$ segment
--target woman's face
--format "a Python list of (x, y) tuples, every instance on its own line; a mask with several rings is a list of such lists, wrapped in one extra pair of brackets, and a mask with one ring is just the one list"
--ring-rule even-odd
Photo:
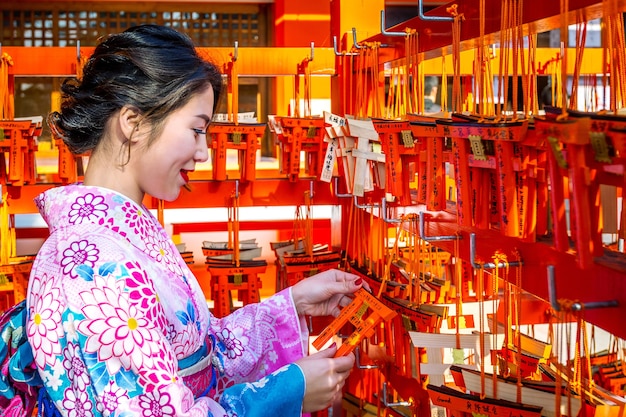
[(192, 98), (187, 104), (170, 115), (166, 120), (159, 136), (154, 139), (150, 145), (142, 144), (141, 148), (132, 150), (131, 154), (134, 177), (141, 192), (166, 201), (173, 201), (178, 197), (180, 190), (189, 180), (188, 173), (194, 171), (197, 162), (204, 162), (208, 160), (207, 134), (208, 126), (213, 114), (214, 96), (212, 86)]

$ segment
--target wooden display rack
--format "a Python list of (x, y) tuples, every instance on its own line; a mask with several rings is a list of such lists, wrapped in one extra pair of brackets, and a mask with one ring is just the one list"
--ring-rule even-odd
[(254, 181), (256, 177), (256, 164), (257, 152), (260, 148), (260, 139), (264, 135), (266, 128), (266, 124), (256, 123), (215, 122), (210, 125), (209, 130), (212, 140), (211, 144), (212, 156), (213, 180), (223, 181), (227, 179), (227, 152), (229, 149), (236, 150), (238, 154), (238, 162), (240, 177), (241, 181)]
[(225, 262), (223, 265), (213, 262), (206, 267), (211, 275), (211, 297), (214, 302), (213, 314), (219, 318), (223, 317), (231, 313), (233, 309), (231, 290), (237, 291), (237, 299), (245, 305), (260, 301), (260, 294), (261, 282), (260, 275), (266, 272), (267, 265), (266, 261), (242, 261), (240, 265), (236, 266), (229, 262)]
[(319, 177), (322, 167), (327, 144), (323, 141), (324, 135), (324, 119), (319, 117), (276, 117), (276, 122), (280, 123), (282, 132), (275, 136), (279, 146), (281, 158), (281, 167), (280, 172), (287, 175), (289, 181), (297, 181), (300, 175), (301, 153), (304, 152), (305, 156), (305, 173), (310, 176)]
[(325, 251), (324, 253), (314, 254), (311, 257), (305, 254), (300, 256), (283, 256), (284, 263), (282, 266), (285, 276), (285, 286), (291, 286), (305, 278), (324, 271), (338, 267), (341, 259), (340, 253), (331, 251)]
[[(5, 184), (10, 184), (14, 186), (20, 186), (26, 184), (34, 184), (36, 181), (36, 170), (35, 155), (38, 148), (37, 141), (37, 137), (41, 134), (42, 128), (42, 117), (36, 117), (31, 119), (0, 120), (0, 129), (4, 131), (4, 136), (0, 141), (0, 149), (2, 152), (0, 159), (0, 183)], [(5, 165), (5, 154), (8, 154), (8, 171)]]

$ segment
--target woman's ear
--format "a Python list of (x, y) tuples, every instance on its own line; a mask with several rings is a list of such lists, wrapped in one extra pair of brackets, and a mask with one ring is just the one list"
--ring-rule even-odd
[(132, 106), (123, 106), (118, 115), (118, 124), (121, 134), (122, 134), (120, 139), (125, 142), (134, 142), (138, 140), (139, 135), (137, 134), (139, 129), (142, 116), (136, 107)]

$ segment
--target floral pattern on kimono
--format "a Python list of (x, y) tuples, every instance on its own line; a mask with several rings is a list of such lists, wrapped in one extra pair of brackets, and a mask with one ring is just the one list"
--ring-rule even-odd
[(298, 317), (289, 288), (259, 303), (244, 306), (221, 320), (211, 315), (201, 288), (164, 229), (150, 211), (116, 192), (103, 188), (74, 184), (48, 190), (36, 198), (36, 204), (50, 228), (50, 235), (41, 248), (33, 265), (29, 283), (27, 335), (33, 351), (34, 359), (48, 396), (65, 417), (241, 416), (300, 416), (304, 391), (304, 377), (300, 368), (292, 363), (305, 354), (308, 334), (302, 317)]

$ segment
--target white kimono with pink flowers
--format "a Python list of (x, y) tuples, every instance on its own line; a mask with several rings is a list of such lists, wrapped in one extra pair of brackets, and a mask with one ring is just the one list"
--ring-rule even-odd
[(290, 363), (305, 355), (307, 330), (297, 313), (289, 289), (281, 291), (266, 301), (241, 308), (221, 320), (210, 315), (204, 295), (196, 279), (179, 254), (168, 235), (150, 212), (124, 196), (107, 189), (76, 184), (47, 190), (35, 200), (50, 229), (50, 236), (40, 250), (33, 266), (29, 284), (27, 334), (47, 393), (62, 415), (72, 417), (108, 416), (122, 417), (195, 416), (300, 416), (304, 391), (304, 377), (299, 367)]

